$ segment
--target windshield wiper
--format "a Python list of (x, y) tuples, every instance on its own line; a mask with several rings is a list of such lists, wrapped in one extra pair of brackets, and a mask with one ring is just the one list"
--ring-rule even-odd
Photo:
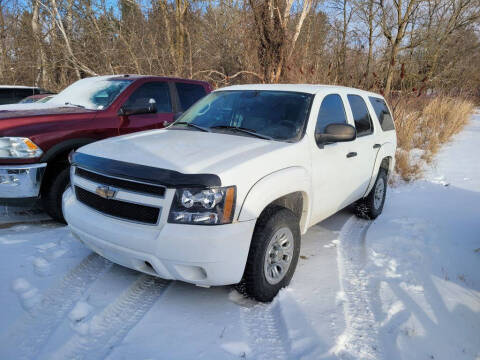
[(85, 106), (77, 104), (74, 104), (70, 102), (66, 102), (63, 104), (73, 106), (81, 108), (85, 108)]
[(205, 132), (211, 132), (210, 129), (191, 123), (182, 121), (178, 122), (176, 122), (171, 125), (186, 125), (190, 127), (192, 127)]
[(251, 135), (260, 138), (269, 140), (273, 140), (273, 138), (269, 136), (257, 133), (255, 130), (246, 128), (233, 126), (227, 125), (219, 125), (215, 126), (212, 126), (211, 129), (225, 129), (237, 131)]

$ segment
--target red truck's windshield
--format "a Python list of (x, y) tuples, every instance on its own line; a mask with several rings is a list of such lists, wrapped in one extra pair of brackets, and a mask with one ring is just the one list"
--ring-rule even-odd
[(92, 110), (100, 110), (105, 109), (117, 98), (119, 94), (125, 90), (127, 86), (131, 84), (132, 80), (123, 79), (119, 80), (105, 78), (93, 77), (80, 80), (69, 86), (49, 101), (50, 104), (54, 104), (59, 106), (70, 105), (77, 105), (84, 108)]

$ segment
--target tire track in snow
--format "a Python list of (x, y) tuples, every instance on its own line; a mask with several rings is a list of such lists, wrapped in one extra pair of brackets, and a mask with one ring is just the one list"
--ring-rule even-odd
[(277, 300), (272, 303), (267, 305), (260, 304), (248, 309), (242, 309), (242, 318), (249, 340), (252, 351), (252, 358), (256, 360), (283, 360), (288, 359), (288, 347), (289, 341), (287, 329), (282, 316)]
[(12, 329), (0, 340), (0, 354), (3, 359), (34, 359), (43, 347), (49, 338), (84, 292), (88, 289), (93, 282), (99, 278), (112, 263), (96, 254), (92, 253), (66, 275), (56, 287), (49, 288), (39, 303), (23, 316), (14, 324)]
[(96, 315), (90, 320), (88, 332), (84, 335), (78, 333), (74, 335), (59, 349), (47, 358), (52, 360), (61, 359), (104, 359), (116, 344), (118, 344), (149, 310), (165, 290), (167, 285), (172, 282), (148, 275), (142, 275), (113, 302), (108, 305), (101, 313)]
[(371, 222), (352, 216), (341, 229), (340, 242), (337, 248), (337, 257), (341, 290), (345, 296), (344, 308), (346, 328), (343, 334), (339, 336), (334, 352), (341, 358), (354, 359), (376, 359), (381, 357), (382, 352), (379, 346), (379, 325), (375, 318), (369, 285), (369, 275), (365, 268), (367, 257), (365, 242), (367, 232)]

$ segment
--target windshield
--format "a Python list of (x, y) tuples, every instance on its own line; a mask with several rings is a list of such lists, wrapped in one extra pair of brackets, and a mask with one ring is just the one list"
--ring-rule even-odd
[(32, 97), (29, 97), (25, 98), (18, 102), (20, 104), (32, 103), (36, 102), (36, 99)]
[(228, 132), (236, 135), (249, 136), (255, 134), (276, 140), (287, 141), (294, 141), (301, 138), (310, 107), (313, 95), (296, 92), (260, 90), (239, 90), (235, 91), (219, 91), (206, 96), (192, 107), (173, 124), (173, 128), (182, 126), (192, 128), (188, 124), (214, 131)]
[(132, 80), (114, 80), (106, 78), (93, 77), (80, 80), (67, 87), (61, 92), (47, 102), (58, 106), (69, 105), (83, 107), (92, 110), (101, 110), (107, 108), (127, 86), (131, 84)]
[(40, 103), (45, 103), (51, 100), (54, 96), (54, 95), (50, 96), (47, 96), (35, 102)]

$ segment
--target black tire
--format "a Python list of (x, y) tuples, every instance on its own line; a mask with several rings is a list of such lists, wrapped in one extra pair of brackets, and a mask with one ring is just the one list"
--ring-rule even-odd
[(62, 206), (62, 198), (63, 194), (69, 185), (70, 184), (69, 171), (69, 167), (61, 167), (52, 175), (42, 194), (42, 202), (44, 210), (54, 219), (62, 223), (66, 223), (63, 215)]
[[(378, 217), (382, 213), (385, 201), (386, 194), (387, 190), (387, 172), (384, 168), (380, 168), (377, 178), (374, 185), (368, 195), (364, 199), (358, 200), (355, 204), (355, 212), (358, 217), (370, 220)], [(380, 187), (384, 188), (380, 197), (379, 195)], [(377, 195), (377, 201), (376, 198), (376, 193)]]
[[(242, 283), (242, 285), (247, 295), (261, 302), (270, 302), (276, 296), (280, 289), (288, 285), (294, 273), (299, 258), (301, 236), (300, 232), (299, 221), (295, 215), (289, 210), (281, 207), (273, 207), (264, 212), (257, 222), (252, 239), (247, 262)], [(265, 272), (265, 259), (269, 245), (274, 235), (283, 232), (287, 231), (287, 227), (293, 237), (293, 253), (287, 270), (283, 272), (283, 277), (279, 282), (274, 284), (270, 283)]]

